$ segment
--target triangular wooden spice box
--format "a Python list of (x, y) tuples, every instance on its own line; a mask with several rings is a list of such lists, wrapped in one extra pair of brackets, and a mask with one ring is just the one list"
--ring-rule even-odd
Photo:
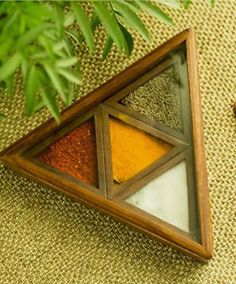
[[(2, 152), (0, 158), (2, 162), (14, 170), (43, 184), (67, 194), (112, 216), (153, 237), (171, 245), (176, 248), (202, 261), (210, 259), (212, 255), (212, 238), (204, 147), (196, 54), (195, 37), (193, 29), (189, 29), (177, 35), (137, 62), (74, 104), (63, 112), (61, 123), (58, 127), (52, 118)], [(94, 127), (96, 158), (94, 164), (96, 168), (97, 182), (93, 184), (88, 184), (39, 160), (38, 156), (51, 145), (87, 121), (92, 121)], [(124, 105), (121, 101), (132, 92), (144, 85), (170, 67), (173, 67), (179, 78), (180, 115), (182, 123), (181, 129), (174, 128)], [(121, 132), (126, 128), (138, 137), (143, 134), (153, 143), (160, 143), (164, 149), (168, 149), (157, 159), (152, 161), (142, 169), (121, 182), (115, 182), (113, 176), (114, 172), (112, 156), (113, 146), (111, 138), (111, 122), (116, 123)], [(123, 164), (126, 162), (124, 153), (120, 153), (124, 158)]]

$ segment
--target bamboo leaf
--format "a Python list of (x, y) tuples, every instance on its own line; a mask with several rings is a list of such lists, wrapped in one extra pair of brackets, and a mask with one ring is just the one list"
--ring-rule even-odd
[(165, 5), (171, 8), (178, 9), (180, 8), (180, 4), (178, 0), (155, 0), (155, 2)]
[(10, 37), (6, 38), (2, 43), (1, 41), (0, 47), (1, 45), (0, 52), (0, 58), (2, 58), (7, 55), (12, 46), (14, 42), (13, 38)]
[(45, 103), (43, 99), (40, 97), (41, 98), (36, 98), (35, 106), (34, 106), (33, 110), (33, 114), (39, 111), (44, 107), (45, 107)]
[(50, 65), (48, 63), (44, 63), (43, 65), (46, 72), (51, 80), (51, 81), (53, 85), (60, 95), (64, 103), (67, 104), (68, 99), (67, 98), (64, 91), (64, 87), (60, 79), (60, 78), (57, 73), (56, 69), (55, 69)]
[(46, 23), (48, 24), (44, 24), (31, 29), (22, 36), (20, 38), (16, 43), (15, 45), (15, 49), (18, 49), (25, 46), (33, 40), (45, 30), (46, 30), (52, 27), (54, 25)]
[(110, 51), (112, 47), (113, 43), (113, 41), (111, 37), (109, 35), (106, 40), (105, 45), (102, 56), (103, 60), (106, 58)]
[(138, 5), (131, 5), (133, 4), (131, 3), (135, 1), (125, 1), (122, 0), (122, 4), (125, 5), (135, 13), (137, 14), (138, 12), (139, 14), (140, 8)]
[(93, 2), (94, 7), (97, 14), (101, 22), (106, 30), (117, 46), (120, 51), (127, 50), (127, 47), (125, 39), (122, 32), (121, 31), (118, 23), (116, 18), (109, 9), (107, 3), (98, 1), (100, 2)]
[(173, 20), (164, 12), (158, 7), (154, 5), (149, 2), (145, 2), (139, 1), (138, 3), (142, 9), (158, 19), (162, 22), (169, 25), (173, 25)]
[(73, 11), (75, 15), (76, 21), (77, 21), (84, 36), (86, 42), (90, 50), (90, 51), (94, 51), (95, 49), (93, 34), (92, 28), (91, 27), (90, 22), (87, 16), (79, 3), (72, 2), (71, 4), (72, 6)]
[(139, 11), (140, 11), (140, 7), (137, 2), (136, 0), (135, 1), (133, 0), (126, 0), (125, 2), (129, 3), (131, 5), (137, 9)]
[(73, 24), (75, 20), (74, 13), (70, 12), (66, 14), (64, 20), (64, 27), (67, 27)]
[(76, 84), (80, 84), (82, 83), (81, 79), (77, 76), (76, 76), (71, 72), (67, 70), (59, 68), (57, 69), (58, 73), (71, 82)]
[(45, 105), (48, 109), (58, 124), (60, 123), (60, 115), (59, 108), (58, 108), (56, 100), (55, 95), (54, 93), (49, 91), (50, 90), (44, 91), (46, 90), (41, 90), (43, 100)]
[(78, 32), (74, 31), (69, 32), (67, 31), (66, 30), (66, 34), (75, 41), (78, 45), (82, 43), (83, 40), (82, 36), (79, 35)]
[(62, 7), (61, 8), (60, 4), (56, 3), (54, 5), (54, 16), (56, 25), (59, 32), (60, 37), (62, 38), (64, 34), (64, 15)]
[(128, 47), (128, 55), (131, 55), (132, 52), (134, 47), (134, 44), (132, 36), (127, 30), (125, 27), (120, 24), (120, 27), (125, 37)]
[(117, 1), (112, 3), (113, 7), (124, 17), (128, 25), (135, 29), (142, 35), (145, 40), (148, 40), (149, 38), (148, 32), (144, 24), (143, 23), (135, 13), (127, 6), (122, 3)]
[(91, 20), (91, 26), (93, 33), (94, 33), (98, 25), (101, 23), (98, 16), (97, 15), (95, 11), (94, 10)]
[(25, 113), (27, 116), (31, 116), (33, 114), (36, 100), (36, 94), (38, 86), (38, 78), (35, 65), (34, 65), (30, 67), (28, 74), (26, 78), (25, 87)]
[[(20, 10), (19, 10), (15, 11), (15, 12), (6, 23), (3, 28), (2, 32), (3, 34), (7, 32), (11, 27), (12, 29), (13, 24), (15, 23), (18, 18), (20, 14)], [(5, 35), (7, 35), (6, 33)]]
[(68, 57), (70, 58), (66, 58), (57, 60), (56, 65), (56, 67), (63, 68), (67, 68), (77, 63), (78, 62), (78, 58), (76, 57)]
[(183, 5), (185, 9), (188, 9), (192, 2), (192, 0), (183, 0)]
[(5, 81), (6, 81), (7, 91), (8, 95), (11, 97), (13, 96), (14, 88), (14, 74), (12, 74), (12, 75), (8, 77)]
[(17, 52), (7, 60), (4, 65), (0, 67), (0, 81), (3, 80), (4, 80), (9, 76), (13, 74), (20, 64), (22, 60), (22, 56), (20, 52)]
[(0, 113), (0, 121), (1, 121), (6, 118), (6, 117), (7, 116), (2, 113)]
[(215, 1), (216, 0), (208, 0), (208, 4), (212, 9), (214, 7)]
[(70, 83), (69, 81), (68, 88), (68, 105), (70, 105), (72, 103), (74, 94), (74, 87), (73, 83)]

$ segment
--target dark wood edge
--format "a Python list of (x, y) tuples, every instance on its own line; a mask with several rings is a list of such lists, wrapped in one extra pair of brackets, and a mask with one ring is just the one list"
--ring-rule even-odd
[(74, 129), (80, 126), (80, 125), (88, 120), (92, 119), (94, 116), (94, 124), (95, 126), (95, 121), (96, 107), (95, 107), (83, 115), (80, 116), (62, 128), (60, 128), (55, 132), (44, 140), (30, 148), (29, 149), (29, 145), (26, 145), (16, 153), (30, 159), (36, 155), (38, 155), (44, 150), (59, 139), (61, 138)]
[[(178, 55), (175, 56), (175, 62), (174, 66), (180, 75), (182, 79), (181, 81), (181, 85), (183, 84), (183, 86), (179, 86), (179, 90), (181, 101), (181, 105), (182, 119), (184, 131), (184, 139), (188, 144), (192, 145), (192, 131), (191, 114), (191, 110), (189, 88), (189, 82), (187, 66), (187, 54), (183, 54), (184, 50), (180, 50)], [(186, 64), (182, 64), (181, 62), (182, 60), (186, 60)], [(181, 54), (186, 58), (181, 58)]]
[(109, 115), (109, 113), (104, 109), (104, 105), (101, 105), (102, 116), (103, 124), (103, 130), (102, 128), (103, 133), (104, 149), (105, 163), (106, 183), (107, 193), (107, 197), (109, 198), (111, 191), (112, 193), (113, 183), (113, 177), (112, 158), (112, 153), (110, 137)]
[(203, 246), (197, 243), (183, 235), (177, 232), (173, 235), (173, 231), (168, 226), (164, 226), (161, 224), (157, 224), (144, 216), (140, 219), (136, 219), (135, 213), (131, 212), (126, 208), (123, 207), (115, 202), (93, 192), (85, 190), (72, 182), (59, 177), (59, 176), (45, 170), (41, 168), (29, 161), (24, 160), (21, 156), (7, 156), (3, 158), (5, 164), (17, 172), (38, 182), (65, 193), (70, 196), (85, 203), (90, 205), (107, 214), (108, 213), (120, 221), (146, 233), (155, 238), (169, 244), (174, 247), (192, 256), (201, 261), (206, 262), (210, 257), (208, 253)]
[(194, 147), (195, 167), (195, 174), (197, 187), (198, 199), (198, 208), (200, 217), (201, 235), (203, 246), (207, 252), (207, 253), (210, 258), (213, 254), (212, 228), (212, 224), (210, 215), (210, 211), (209, 196), (207, 180), (207, 172), (205, 154), (205, 149), (203, 133), (203, 126), (201, 109), (200, 92), (200, 88), (198, 75), (197, 58), (197, 54), (195, 34), (194, 29), (190, 29), (188, 34), (186, 43), (187, 47), (187, 60), (189, 81), (190, 99), (192, 114), (193, 143)]
[(196, 240), (200, 243), (202, 243), (200, 229), (199, 215), (198, 206), (198, 201), (197, 190), (195, 182), (194, 158), (193, 148), (191, 147), (185, 151), (185, 156), (186, 168), (187, 176), (188, 194), (189, 212), (189, 225), (191, 234), (196, 237)]
[(98, 173), (99, 187), (99, 192), (100, 190), (103, 194), (103, 195), (107, 197), (107, 191), (106, 178), (105, 173), (106, 175), (105, 167), (105, 163), (104, 142), (103, 127), (102, 114), (102, 110), (100, 105), (98, 105), (95, 110), (95, 128), (96, 136), (97, 156)]

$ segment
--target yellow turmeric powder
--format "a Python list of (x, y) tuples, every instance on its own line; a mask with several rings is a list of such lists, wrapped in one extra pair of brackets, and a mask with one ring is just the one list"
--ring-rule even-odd
[(109, 122), (110, 126), (111, 145), (112, 155), (113, 177), (114, 180), (119, 183), (123, 182), (135, 175), (143, 169), (148, 166), (152, 163), (157, 160), (173, 148), (168, 144), (148, 134), (143, 131), (129, 125), (119, 120), (114, 118), (110, 118)]

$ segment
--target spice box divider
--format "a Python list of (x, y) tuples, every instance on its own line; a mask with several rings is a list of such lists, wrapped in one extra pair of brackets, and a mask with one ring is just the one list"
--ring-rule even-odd
[[(104, 157), (103, 136), (101, 130), (102, 128), (101, 113), (98, 105), (83, 115), (74, 120), (44, 140), (40, 143), (31, 148), (21, 155), (28, 160), (57, 174), (77, 183), (87, 189), (106, 196), (106, 183), (105, 178)], [(78, 127), (82, 124), (90, 119), (94, 119), (94, 123), (96, 142), (95, 140), (96, 146), (96, 151), (98, 183), (98, 188), (94, 186), (84, 183), (78, 179), (63, 172), (43, 162), (36, 158), (38, 156), (47, 148), (54, 143), (67, 134), (71, 131)]]
[[(199, 230), (197, 229), (199, 224), (197, 223), (199, 222), (197, 214), (196, 214), (198, 210), (196, 202), (194, 177), (194, 173), (192, 165), (192, 150), (193, 149), (189, 148), (179, 153), (172, 159), (163, 164), (147, 175), (143, 178), (133, 183), (125, 190), (121, 191), (113, 197), (113, 201), (114, 200), (126, 207), (136, 212), (138, 218), (143, 215), (147, 216), (155, 222), (163, 222), (174, 230), (182, 233), (188, 237), (196, 240), (201, 243), (200, 237), (201, 238)], [(186, 161), (187, 176), (188, 202), (189, 206), (188, 207), (189, 223), (190, 233), (185, 232), (177, 227), (163, 221), (159, 218), (152, 215), (134, 206), (130, 205), (125, 200), (132, 195), (137, 192), (150, 182), (154, 180), (170, 169), (182, 161)]]
[[(119, 102), (133, 91), (141, 86), (170, 67), (174, 65), (176, 69), (179, 69), (180, 63), (176, 58), (171, 57), (164, 60), (163, 62), (159, 63), (155, 66), (149, 71), (115, 94), (104, 102), (106, 104), (120, 111), (136, 118), (144, 122), (145, 123), (163, 131), (170, 135), (175, 137), (187, 143), (191, 143), (191, 130), (189, 133), (189, 125), (188, 120), (191, 116), (191, 113), (189, 111), (190, 106), (188, 93), (182, 88), (178, 90), (181, 101), (182, 117), (184, 129), (184, 133), (183, 133), (172, 128), (146, 116), (121, 104)], [(183, 70), (183, 68), (181, 68), (183, 72), (187, 73), (187, 70)], [(190, 128), (191, 126), (191, 120), (190, 122)]]
[[(116, 109), (106, 105), (102, 105), (103, 117), (103, 127), (105, 154), (106, 180), (107, 178), (107, 190), (108, 198), (113, 198), (121, 192), (126, 191), (128, 187), (146, 175), (151, 172), (162, 164), (166, 162), (182, 151), (189, 147), (189, 146), (180, 140), (167, 134), (144, 123), (140, 121), (135, 118), (123, 113)], [(149, 165), (132, 177), (118, 185), (114, 185), (113, 180), (112, 165), (111, 144), (109, 122), (109, 116), (114, 117), (127, 124), (145, 132), (146, 133), (151, 135), (167, 143), (173, 147), (170, 151), (156, 161)]]

